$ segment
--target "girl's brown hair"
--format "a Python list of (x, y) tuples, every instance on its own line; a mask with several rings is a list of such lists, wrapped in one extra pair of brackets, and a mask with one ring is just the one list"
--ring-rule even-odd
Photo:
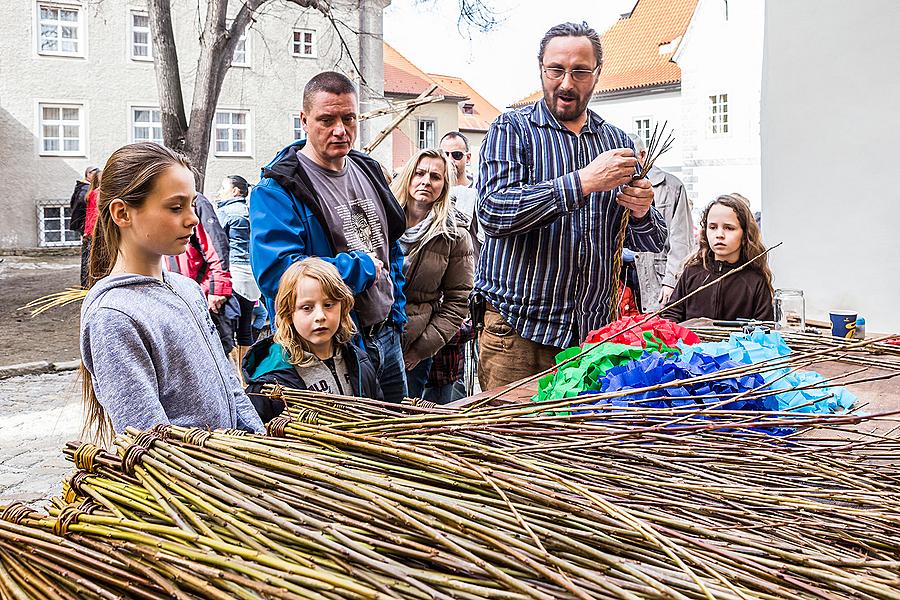
[(352, 291), (345, 283), (333, 265), (319, 258), (309, 257), (291, 265), (281, 277), (275, 301), (275, 320), (276, 332), (273, 337), (274, 341), (281, 345), (288, 355), (289, 362), (294, 365), (306, 366), (315, 361), (316, 357), (312, 352), (307, 341), (301, 337), (294, 327), (292, 319), (297, 300), (297, 284), (304, 276), (318, 281), (325, 296), (341, 304), (341, 316), (338, 328), (333, 340), (340, 344), (347, 343), (352, 337), (356, 330), (350, 315), (354, 302)]
[[(156, 143), (143, 142), (124, 146), (112, 153), (102, 171), (102, 183), (98, 174), (95, 181), (100, 182), (97, 206), (98, 215), (92, 238), (88, 262), (88, 288), (110, 273), (117, 259), (120, 243), (120, 232), (110, 213), (110, 206), (114, 199), (120, 199), (130, 207), (138, 208), (143, 205), (153, 188), (158, 177), (172, 166), (179, 166), (192, 170), (190, 161), (183, 155)], [(79, 370), (82, 380), (82, 396), (85, 412), (85, 420), (82, 436), (104, 441), (112, 436), (112, 425), (95, 394), (90, 373), (82, 363)]]
[[(720, 196), (706, 207), (701, 219), (698, 251), (685, 261), (685, 266), (692, 265), (699, 265), (712, 272), (715, 256), (709, 245), (707, 234), (708, 216), (712, 206), (719, 205), (729, 207), (735, 212), (742, 230), (739, 265), (764, 253), (766, 248), (762, 241), (760, 229), (750, 209), (749, 200), (737, 193)], [(772, 281), (773, 277), (767, 261), (768, 257), (764, 256), (755, 260), (749, 268), (757, 270), (763, 275), (770, 293), (774, 293)]]

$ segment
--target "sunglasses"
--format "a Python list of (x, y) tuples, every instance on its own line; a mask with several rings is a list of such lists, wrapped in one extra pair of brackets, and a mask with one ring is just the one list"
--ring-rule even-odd
[(444, 153), (451, 157), (455, 160), (462, 160), (464, 156), (464, 152), (460, 151), (448, 151)]

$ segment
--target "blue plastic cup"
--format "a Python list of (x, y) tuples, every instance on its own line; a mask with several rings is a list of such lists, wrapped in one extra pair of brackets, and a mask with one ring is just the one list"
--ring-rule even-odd
[(832, 336), (840, 338), (852, 339), (855, 332), (857, 316), (857, 312), (845, 311), (831, 311), (829, 314), (832, 327)]

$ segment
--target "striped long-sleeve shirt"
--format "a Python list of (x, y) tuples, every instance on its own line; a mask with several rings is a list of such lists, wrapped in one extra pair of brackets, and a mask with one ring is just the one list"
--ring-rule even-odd
[[(564, 348), (581, 342), (588, 332), (609, 322), (613, 258), (619, 226), (624, 208), (614, 201), (619, 189), (584, 196), (577, 170), (586, 166), (598, 155), (613, 148), (634, 147), (623, 131), (607, 123), (591, 110), (579, 136), (569, 131), (554, 118), (542, 100), (533, 105), (502, 114), (491, 126), (481, 147), (478, 216), (486, 235), (476, 273), (475, 286), (521, 337), (543, 344)], [(663, 248), (666, 236), (665, 221), (653, 207), (642, 219), (631, 219), (624, 245), (635, 250), (657, 252)]]

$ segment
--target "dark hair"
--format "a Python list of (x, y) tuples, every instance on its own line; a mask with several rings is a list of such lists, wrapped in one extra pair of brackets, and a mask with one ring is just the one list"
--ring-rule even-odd
[(543, 58), (547, 44), (554, 38), (559, 37), (586, 37), (590, 42), (593, 47), (595, 58), (598, 66), (602, 65), (602, 50), (600, 37), (596, 31), (585, 22), (579, 24), (568, 22), (554, 26), (547, 31), (540, 44), (538, 58), (539, 64), (543, 66)]
[(249, 185), (245, 178), (239, 175), (227, 175), (224, 179), (228, 179), (233, 187), (237, 187), (241, 196), (247, 197), (249, 192)]
[(320, 92), (325, 92), (337, 95), (350, 94), (357, 95), (356, 87), (352, 81), (346, 76), (341, 73), (333, 71), (326, 71), (316, 75), (309, 80), (304, 88), (303, 95), (303, 111), (309, 112), (314, 95)]
[(469, 142), (466, 136), (458, 131), (450, 131), (441, 138), (440, 142), (442, 142), (446, 139), (451, 138), (457, 138), (461, 139), (464, 143), (467, 152), (470, 149)]
[[(103, 169), (97, 204), (97, 219), (93, 232), (88, 262), (88, 287), (92, 286), (100, 279), (109, 274), (118, 256), (120, 243), (120, 232), (110, 213), (110, 205), (114, 199), (119, 199), (129, 206), (137, 208), (142, 206), (153, 189), (157, 178), (172, 166), (180, 166), (193, 171), (187, 157), (163, 146), (152, 142), (142, 142), (123, 146), (112, 153)], [(111, 422), (99, 403), (94, 392), (90, 373), (82, 363), (80, 370), (82, 378), (82, 394), (85, 410), (84, 435), (94, 434), (101, 439), (107, 439), (111, 432)]]

